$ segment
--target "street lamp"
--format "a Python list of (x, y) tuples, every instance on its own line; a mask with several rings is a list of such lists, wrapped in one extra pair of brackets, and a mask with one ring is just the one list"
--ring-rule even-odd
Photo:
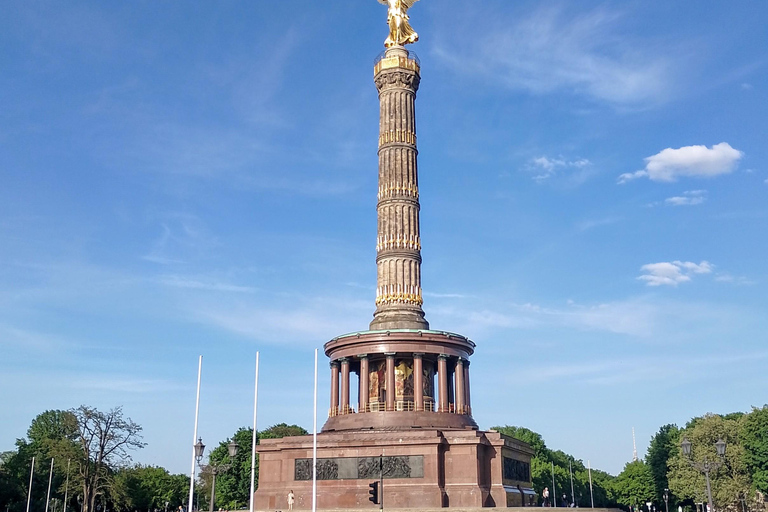
[[(212, 480), (211, 495), (209, 511), (214, 512), (215, 496), (215, 490), (216, 476), (227, 471), (232, 468), (232, 463), (227, 463), (213, 464), (209, 459), (209, 464), (205, 466), (200, 465), (200, 464), (205, 446), (200, 438), (195, 446), (195, 456), (198, 463), (203, 471), (211, 472)], [(238, 446), (233, 439), (227, 446), (229, 459), (234, 459), (237, 454), (239, 446)]]
[(669, 512), (668, 502), (669, 500), (669, 489), (667, 488), (665, 488), (663, 492), (663, 499), (665, 503), (666, 512)]
[(715, 444), (720, 461), (710, 461), (705, 457), (703, 462), (696, 462), (691, 459), (692, 443), (685, 437), (681, 443), (681, 447), (684, 455), (689, 464), (694, 468), (705, 475), (706, 480), (709, 512), (714, 512), (712, 495), (709, 473), (716, 470), (724, 464), (724, 458), (726, 451), (726, 443), (721, 437)]

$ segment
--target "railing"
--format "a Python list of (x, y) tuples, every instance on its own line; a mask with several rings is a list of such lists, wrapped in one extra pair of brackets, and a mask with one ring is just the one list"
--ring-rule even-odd
[[(435, 401), (431, 399), (425, 399), (423, 409), (416, 409), (416, 405), (414, 401), (407, 400), (399, 400), (394, 402), (394, 408), (388, 410), (391, 412), (438, 412), (465, 415), (471, 415), (471, 407), (465, 406), (458, 408), (454, 404), (450, 404), (447, 408), (436, 407)], [(386, 401), (372, 401), (367, 403), (363, 412), (369, 413), (388, 412)], [(348, 405), (329, 409), (328, 416), (332, 417), (351, 414), (356, 414), (356, 410), (352, 407)]]

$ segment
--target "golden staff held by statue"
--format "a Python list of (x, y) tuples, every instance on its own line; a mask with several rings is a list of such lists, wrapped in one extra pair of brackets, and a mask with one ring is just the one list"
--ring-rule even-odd
[(407, 11), (417, 0), (377, 0), (384, 5), (388, 5), (388, 18), (387, 22), (391, 31), (385, 42), (385, 47), (400, 46), (418, 41), (418, 35), (413, 29), (408, 22), (409, 18)]

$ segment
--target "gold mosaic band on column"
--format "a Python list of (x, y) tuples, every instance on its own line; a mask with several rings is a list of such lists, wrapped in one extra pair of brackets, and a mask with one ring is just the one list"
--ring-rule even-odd
[(416, 145), (416, 134), (412, 131), (400, 129), (401, 130), (391, 130), (381, 133), (379, 140), (379, 147), (387, 143), (406, 143)]
[(417, 236), (411, 235), (405, 239), (400, 237), (395, 238), (393, 234), (390, 238), (382, 237), (378, 237), (377, 242), (376, 251), (379, 252), (389, 249), (402, 249), (421, 250), (420, 238)]
[(381, 71), (385, 69), (396, 68), (400, 68), (414, 71), (418, 73), (420, 72), (420, 65), (416, 60), (407, 56), (400, 55), (398, 56), (391, 56), (383, 58), (374, 64), (374, 77)]
[(380, 200), (386, 198), (397, 196), (408, 196), (417, 199), (419, 198), (419, 193), (418, 186), (411, 183), (403, 184), (396, 183), (378, 187), (379, 191), (377, 197)]

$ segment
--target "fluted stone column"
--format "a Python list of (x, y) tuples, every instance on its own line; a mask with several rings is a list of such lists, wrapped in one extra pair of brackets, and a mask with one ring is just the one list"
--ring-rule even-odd
[(388, 49), (384, 58), (377, 63), (375, 69), (375, 83), (379, 92), (380, 106), (379, 171), (377, 259), (377, 308), (370, 326), (370, 330), (401, 329), (429, 329), (422, 307), (420, 238), (415, 107), (415, 100), (420, 80), (420, 67), (405, 48), (396, 46)]
[(343, 358), (340, 360), (341, 366), (341, 393), (340, 414), (349, 414), (350, 392), (350, 367), (348, 358)]
[(448, 387), (448, 377), (447, 360), (448, 356), (442, 354), (438, 356), (438, 370), (439, 392), (439, 405), (438, 412), (449, 412)]
[(367, 406), (369, 398), (369, 362), (367, 354), (358, 356), (360, 360), (359, 394), (358, 412), (362, 413), (367, 411)]
[(394, 353), (386, 353), (386, 373), (385, 377), (386, 389), (386, 411), (394, 411), (395, 395), (395, 382)]
[(330, 361), (331, 375), (331, 410), (330, 415), (334, 416), (338, 414), (339, 398), (339, 365), (337, 361)]
[(424, 392), (423, 369), (423, 354), (414, 352), (413, 357), (414, 394), (414, 407), (415, 411), (424, 411)]

